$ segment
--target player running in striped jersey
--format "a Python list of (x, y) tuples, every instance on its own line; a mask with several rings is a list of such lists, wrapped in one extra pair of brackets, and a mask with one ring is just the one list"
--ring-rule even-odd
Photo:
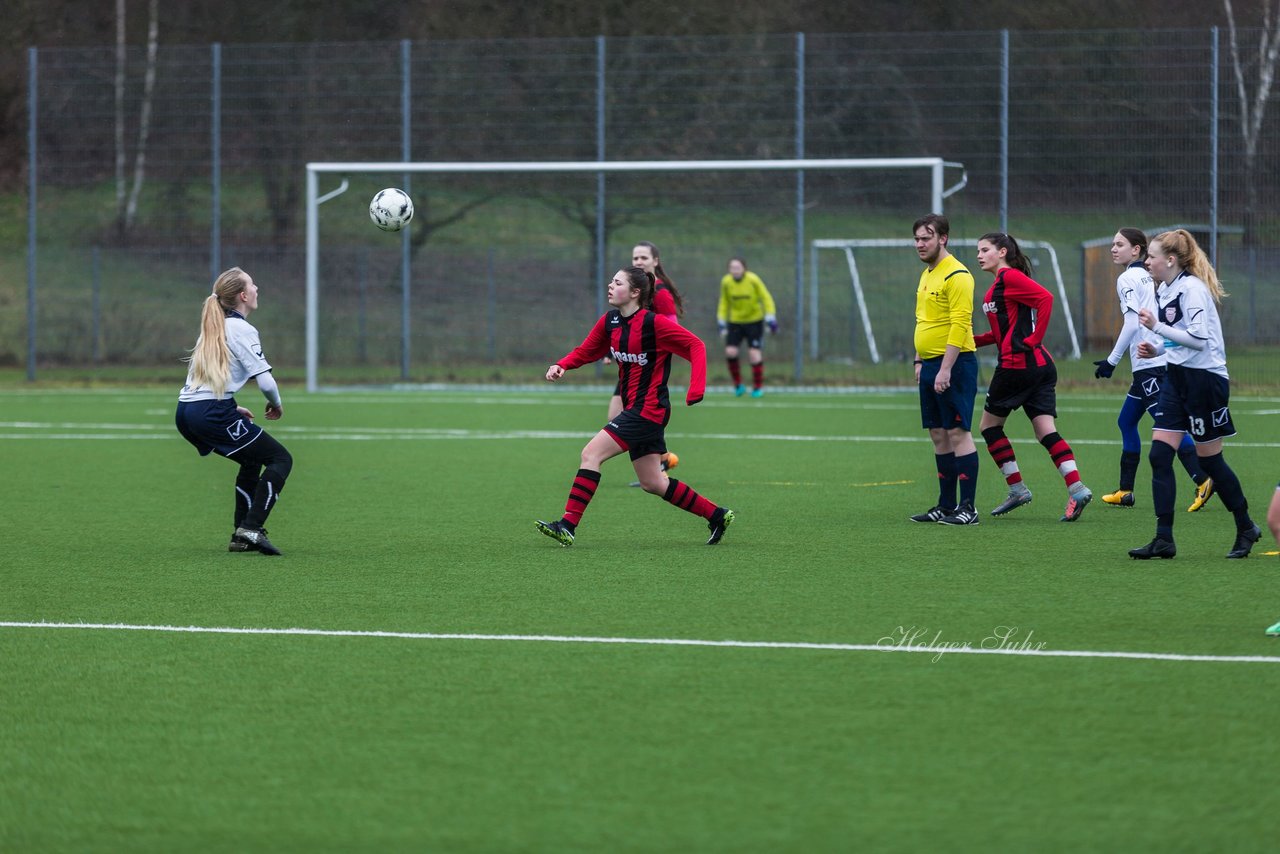
[[(655, 277), (655, 285), (652, 310), (656, 313), (667, 317), (677, 323), (684, 312), (683, 300), (670, 277), (663, 267), (659, 250), (655, 244), (647, 241), (641, 241), (633, 247), (632, 264), (640, 267)], [(609, 405), (608, 416), (611, 421), (623, 408), (620, 386), (616, 386)], [(679, 456), (672, 452), (666, 452), (661, 455), (661, 467), (664, 472), (674, 468), (679, 464)], [(640, 486), (639, 481), (629, 484), (634, 487)]]
[[(1108, 380), (1127, 351), (1133, 372), (1131, 385), (1117, 420), (1122, 439), (1119, 488), (1115, 492), (1102, 496), (1102, 502), (1113, 506), (1132, 507), (1136, 503), (1134, 493), (1136, 474), (1141, 458), (1142, 441), (1138, 431), (1138, 425), (1144, 412), (1151, 412), (1153, 419), (1157, 417), (1160, 388), (1166, 380), (1165, 356), (1143, 359), (1137, 351), (1142, 341), (1156, 338), (1138, 322), (1138, 312), (1144, 308), (1154, 313), (1156, 306), (1155, 285), (1144, 264), (1147, 254), (1148, 238), (1139, 228), (1121, 228), (1114, 237), (1111, 249), (1112, 262), (1123, 269), (1117, 280), (1117, 293), (1123, 318), (1123, 326), (1112, 351), (1107, 358), (1096, 362), (1095, 378)], [(1200, 510), (1213, 494), (1213, 480), (1201, 471), (1195, 451), (1195, 442), (1185, 433), (1177, 452), (1179, 460), (1196, 485), (1196, 494), (1188, 512)]]
[(1236, 435), (1229, 408), (1229, 381), (1223, 335), (1217, 305), (1225, 293), (1208, 258), (1187, 230), (1177, 229), (1152, 238), (1146, 266), (1154, 279), (1163, 285), (1157, 296), (1157, 311), (1139, 310), (1139, 322), (1157, 336), (1159, 343), (1143, 342), (1138, 351), (1143, 358), (1167, 355), (1167, 378), (1162, 390), (1149, 458), (1153, 469), (1152, 491), (1156, 520), (1155, 538), (1147, 545), (1128, 551), (1134, 559), (1171, 558), (1176, 555), (1173, 526), (1176, 485), (1172, 461), (1185, 433), (1192, 435), (1203, 471), (1214, 479), (1216, 493), (1235, 519), (1236, 537), (1226, 558), (1246, 558), (1262, 533), (1250, 516), (1246, 498), (1238, 478), (1223, 457), (1223, 439)]
[(980, 426), (987, 448), (1010, 486), (1007, 498), (990, 513), (999, 516), (1031, 501), (1033, 496), (1022, 480), (1011, 443), (1002, 429), (1010, 413), (1020, 406), (1031, 421), (1037, 439), (1050, 454), (1068, 489), (1068, 499), (1060, 521), (1076, 521), (1093, 496), (1081, 479), (1071, 447), (1056, 430), (1056, 364), (1042, 343), (1052, 312), (1053, 296), (1030, 277), (1031, 266), (1014, 238), (1004, 233), (988, 233), (978, 240), (977, 260), (983, 270), (996, 276), (982, 303), (992, 330), (975, 336), (976, 346), (998, 345), (998, 362), (989, 385)]
[(220, 274), (203, 306), (200, 335), (189, 359), (189, 373), (179, 396), (175, 420), (178, 431), (204, 456), (214, 452), (240, 464), (235, 486), (233, 533), (228, 550), (234, 552), (256, 551), (268, 555), (282, 554), (268, 539), (264, 525), (280, 494), (293, 465), (289, 451), (253, 422), (253, 413), (237, 404), (233, 394), (254, 379), (267, 400), (264, 414), (267, 420), (278, 420), (283, 414), (282, 399), (261, 346), (258, 332), (246, 319), (258, 306), (258, 288), (251, 277), (240, 268), (232, 268)]
[(706, 359), (704, 344), (692, 333), (651, 309), (655, 277), (637, 265), (620, 270), (608, 285), (608, 302), (613, 308), (597, 321), (583, 342), (547, 369), (545, 380), (555, 383), (569, 370), (597, 361), (608, 353), (618, 365), (621, 409), (582, 449), (580, 466), (569, 492), (562, 518), (552, 522), (536, 521), (537, 530), (566, 546), (572, 545), (582, 517), (600, 482), (602, 463), (627, 451), (643, 488), (682, 509), (706, 519), (711, 532), (707, 545), (717, 545), (734, 519), (734, 512), (711, 502), (661, 469), (661, 454), (666, 451), (664, 431), (672, 413), (667, 386), (673, 353), (691, 362), (691, 378), (685, 402), (691, 406), (702, 400), (705, 391)]

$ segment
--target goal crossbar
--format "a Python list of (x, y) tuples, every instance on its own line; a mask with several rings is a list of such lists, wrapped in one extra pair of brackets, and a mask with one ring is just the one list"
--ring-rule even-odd
[[(873, 362), (879, 363), (880, 359), (869, 315), (866, 308), (864, 291), (854, 255), (854, 249), (881, 248), (914, 248), (914, 240), (900, 238), (870, 239), (814, 239), (810, 243), (812, 257), (810, 262), (811, 282), (809, 294), (809, 328), (811, 356), (817, 359), (819, 346), (818, 333), (819, 311), (817, 250), (822, 249), (840, 249), (844, 251), (850, 274), (855, 303), (858, 307)], [(1023, 248), (1044, 250), (1050, 260), (1055, 280), (1061, 312), (1068, 329), (1073, 359), (1081, 359), (1081, 350), (1056, 251), (1049, 242), (1024, 240), (1019, 242)], [(951, 239), (948, 246), (977, 247), (977, 239)]]
[[(869, 158), (625, 161), (504, 161), (468, 162), (310, 162), (306, 164), (306, 366), (308, 391), (318, 389), (319, 349), (319, 205), (346, 190), (347, 180), (337, 190), (321, 195), (319, 187), (320, 175), (385, 174), (571, 173), (593, 174), (636, 172), (784, 171), (802, 174), (807, 170), (882, 170), (921, 169), (930, 172), (930, 210), (942, 214), (944, 200), (968, 184), (963, 164), (938, 157), (906, 157), (898, 158)], [(797, 182), (796, 294), (798, 307), (803, 298), (803, 178)], [(409, 249), (406, 237), (402, 249), (404, 260), (402, 273), (404, 294), (402, 341), (405, 373), (408, 368)], [(801, 373), (803, 329), (796, 328), (796, 379)], [(945, 168), (961, 169), (960, 181), (948, 188), (943, 181)], [(803, 323), (803, 312), (797, 311), (797, 327)]]

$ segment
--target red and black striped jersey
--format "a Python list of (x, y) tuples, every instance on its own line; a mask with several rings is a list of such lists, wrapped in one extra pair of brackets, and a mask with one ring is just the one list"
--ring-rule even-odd
[(1000, 270), (984, 299), (983, 308), (992, 330), (975, 336), (975, 346), (998, 345), (1000, 367), (1022, 369), (1047, 365), (1054, 360), (1042, 343), (1052, 313), (1053, 297), (1050, 292), (1021, 271), (1008, 267)]
[(620, 393), (624, 409), (631, 410), (647, 420), (664, 425), (669, 421), (671, 412), (667, 384), (671, 369), (670, 356), (677, 355), (689, 361), (692, 369), (686, 399), (687, 405), (695, 405), (705, 394), (706, 366), (705, 346), (698, 337), (668, 317), (643, 308), (626, 318), (616, 308), (600, 318), (582, 343), (556, 362), (567, 371), (609, 355), (618, 366)]
[(678, 310), (673, 296), (670, 290), (659, 280), (656, 286), (653, 296), (653, 310), (657, 313), (678, 322)]

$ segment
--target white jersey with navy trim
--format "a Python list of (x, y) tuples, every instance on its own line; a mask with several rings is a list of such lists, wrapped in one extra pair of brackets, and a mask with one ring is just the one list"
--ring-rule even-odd
[[(1154, 316), (1158, 309), (1154, 281), (1141, 263), (1137, 262), (1124, 270), (1117, 279), (1117, 292), (1122, 314), (1132, 313), (1136, 320), (1139, 310), (1145, 308)], [(1166, 356), (1160, 355), (1149, 359), (1138, 356), (1138, 346), (1145, 341), (1155, 346), (1161, 342), (1161, 338), (1140, 324), (1129, 345), (1129, 355), (1133, 371), (1163, 367), (1166, 363)]]
[(1205, 343), (1204, 349), (1196, 350), (1165, 338), (1163, 343), (1168, 364), (1210, 371), (1229, 379), (1226, 365), (1225, 344), (1217, 306), (1206, 284), (1196, 276), (1184, 271), (1172, 282), (1162, 287), (1157, 295), (1158, 310), (1155, 315), (1158, 322), (1184, 331)]
[[(226, 317), (225, 324), (227, 344), (230, 352), (230, 374), (224, 397), (231, 397), (251, 379), (273, 369), (264, 356), (257, 329), (236, 313)], [(189, 402), (219, 399), (213, 390), (203, 385), (195, 385), (189, 370), (186, 382), (179, 395), (179, 402)]]

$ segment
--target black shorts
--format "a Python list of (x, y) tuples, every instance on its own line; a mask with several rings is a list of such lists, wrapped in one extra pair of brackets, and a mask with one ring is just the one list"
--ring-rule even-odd
[(658, 424), (642, 417), (633, 410), (625, 410), (601, 428), (624, 450), (628, 451), (632, 461), (651, 454), (666, 454), (664, 425)]
[(1159, 402), (1161, 389), (1165, 381), (1166, 371), (1164, 367), (1136, 370), (1127, 396), (1138, 400), (1143, 409), (1150, 413), (1153, 419), (1159, 417), (1160, 411)]
[(263, 429), (239, 413), (234, 397), (219, 401), (215, 400), (188, 402), (179, 402), (175, 416), (175, 423), (180, 434), (197, 449), (202, 456), (215, 451), (220, 455), (229, 457), (251, 444), (263, 434)]
[(1161, 412), (1155, 418), (1155, 430), (1189, 433), (1196, 443), (1204, 443), (1232, 436), (1236, 433), (1229, 409), (1229, 379), (1205, 369), (1184, 368), (1178, 365), (1168, 365), (1166, 373), (1166, 380), (1162, 387), (1159, 405)]
[(741, 324), (729, 323), (725, 346), (739, 346), (743, 340), (747, 340), (749, 348), (758, 349), (763, 349), (764, 331), (764, 322), (763, 320), (750, 323)]
[(1056, 417), (1056, 366), (1052, 361), (1045, 365), (1020, 369), (997, 367), (993, 373), (984, 405), (986, 411), (998, 417), (1006, 417), (1014, 410), (1022, 408), (1027, 416), (1033, 419), (1041, 414)]
[(934, 390), (934, 385), (943, 357), (935, 357), (922, 360), (920, 373), (919, 390), (922, 424), (925, 429), (937, 428), (970, 430), (974, 403), (976, 397), (978, 365), (976, 354), (970, 351), (959, 353), (952, 369), (950, 387), (940, 394)]

